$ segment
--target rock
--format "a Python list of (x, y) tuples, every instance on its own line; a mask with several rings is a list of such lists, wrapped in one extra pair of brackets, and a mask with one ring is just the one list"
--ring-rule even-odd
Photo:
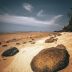
[(32, 40), (34, 40), (33, 37)]
[(13, 39), (6, 41), (6, 43), (15, 42), (18, 40), (16, 39)]
[(35, 42), (31, 42), (31, 44), (35, 44)]
[(56, 37), (57, 36), (61, 36), (62, 35), (61, 32), (53, 32), (52, 35), (54, 35)]
[(26, 42), (23, 42), (23, 44), (26, 44)]
[(51, 43), (57, 41), (57, 38), (52, 37), (46, 40), (45, 39), (45, 43)]
[(62, 44), (60, 44), (56, 46), (56, 48), (65, 49), (67, 48)]
[(0, 41), (0, 46), (2, 44)]
[(16, 45), (20, 45), (20, 43), (16, 43)]
[(5, 45), (2, 45), (2, 47), (7, 47), (6, 43)]
[(33, 41), (28, 41), (31, 42)]
[(19, 50), (15, 47), (8, 49), (2, 53), (2, 56), (5, 57), (13, 56), (19, 52)]
[(62, 49), (54, 47), (49, 48), (45, 49), (44, 49), (37, 54), (33, 59), (31, 62), (31, 67), (33, 71), (34, 72), (56, 72), (63, 69), (68, 65), (69, 61), (69, 55), (66, 49)]
[(16, 39), (12, 39), (11, 42), (16, 42), (18, 40)]

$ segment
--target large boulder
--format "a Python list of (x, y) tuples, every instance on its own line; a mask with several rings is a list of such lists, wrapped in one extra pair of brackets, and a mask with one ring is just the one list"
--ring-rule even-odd
[(50, 48), (44, 49), (37, 54), (33, 59), (31, 62), (31, 67), (33, 71), (34, 72), (56, 72), (63, 69), (68, 65), (69, 61), (69, 55), (66, 49), (62, 48), (60, 48), (62, 49), (58, 48), (60, 46), (57, 46), (57, 48), (56, 47), (52, 47)]
[(13, 56), (19, 52), (19, 50), (15, 47), (11, 47), (13, 48), (8, 49), (2, 53), (2, 56), (5, 57)]

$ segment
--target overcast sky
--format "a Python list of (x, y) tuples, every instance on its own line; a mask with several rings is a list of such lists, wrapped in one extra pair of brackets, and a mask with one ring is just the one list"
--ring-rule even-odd
[(52, 31), (59, 30), (64, 27), (64, 26), (68, 24), (67, 12), (68, 13), (70, 9), (71, 7), (72, 9), (72, 0), (0, 0), (0, 32), (5, 32), (20, 31)]

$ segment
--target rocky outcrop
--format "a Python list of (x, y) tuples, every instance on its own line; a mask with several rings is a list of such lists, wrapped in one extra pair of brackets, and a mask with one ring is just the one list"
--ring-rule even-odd
[[(31, 62), (31, 68), (32, 68), (33, 72), (58, 72), (60, 70), (64, 69), (68, 64), (69, 63), (69, 54), (68, 54), (68, 51), (66, 50), (63, 45), (63, 48), (60, 48), (60, 47), (62, 47), (62, 45), (60, 46), (59, 44), (57, 47), (51, 47), (51, 48), (48, 48), (43, 50), (36, 55)], [(59, 47), (59, 48), (58, 48)]]

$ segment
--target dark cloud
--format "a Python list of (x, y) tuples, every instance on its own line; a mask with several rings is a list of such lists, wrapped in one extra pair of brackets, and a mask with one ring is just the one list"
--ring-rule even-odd
[[(62, 19), (56, 21), (56, 24), (60, 25), (59, 26), (59, 27), (55, 25), (54, 27), (54, 25), (50, 28), (48, 24), (48, 26), (46, 26), (51, 29), (49, 29), (45, 28), (47, 29), (43, 28), (42, 26), (43, 29), (39, 28), (36, 30), (40, 30), (44, 31), (44, 29), (45, 29), (47, 31), (54, 31), (55, 29), (59, 30), (61, 28), (65, 25), (67, 25), (68, 21), (68, 18), (66, 16), (70, 8), (72, 8), (72, 0), (0, 0), (0, 15), (4, 15), (7, 14), (13, 16), (11, 15), (16, 16), (18, 16), (31, 17), (36, 19), (40, 21), (48, 21), (52, 19), (54, 17), (58, 15), (62, 15), (64, 16), (60, 18)], [(31, 27), (29, 29), (29, 26), (28, 29), (33, 31), (35, 29)], [(23, 25), (22, 29), (23, 31), (23, 26), (24, 27), (24, 30), (27, 29), (27, 27), (24, 26)], [(25, 7), (24, 9), (23, 4), (29, 4), (25, 6)], [(6, 25), (9, 27), (11, 25), (13, 24), (10, 24), (9, 26), (6, 24), (5, 26), (7, 29)], [(3, 26), (5, 24), (4, 22)], [(0, 19), (2, 19), (1, 17)], [(2, 24), (1, 22), (0, 24)]]

